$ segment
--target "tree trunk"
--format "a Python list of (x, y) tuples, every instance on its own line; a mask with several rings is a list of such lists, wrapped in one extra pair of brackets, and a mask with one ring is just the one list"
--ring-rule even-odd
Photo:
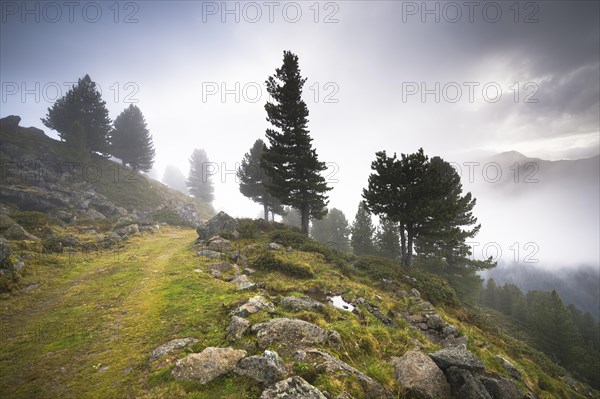
[(269, 215), (268, 217), (269, 212), (267, 202), (263, 203), (264, 216), (264, 220), (268, 222), (269, 220)]
[(407, 263), (406, 255), (407, 251), (406, 250), (406, 238), (404, 224), (400, 222), (400, 229), (401, 249), (401, 258), (402, 264), (405, 268)]
[(413, 243), (413, 234), (412, 229), (408, 229), (407, 232), (408, 237), (407, 242), (408, 240), (406, 257), (407, 259), (407, 268), (411, 268), (412, 267), (412, 263)]
[(309, 231), (309, 209), (308, 205), (303, 205), (300, 207), (301, 217), (301, 223), (302, 233), (308, 235)]

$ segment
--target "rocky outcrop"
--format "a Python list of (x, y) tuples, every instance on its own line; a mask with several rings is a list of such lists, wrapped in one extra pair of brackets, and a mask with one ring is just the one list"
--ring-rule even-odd
[(195, 381), (201, 384), (205, 384), (220, 376), (228, 373), (234, 370), (239, 361), (246, 356), (246, 351), (229, 348), (222, 348), (208, 347), (201, 352), (188, 355), (184, 358), (177, 361), (172, 371), (173, 377), (180, 380)]
[(219, 212), (218, 214), (202, 225), (198, 226), (196, 230), (200, 239), (205, 240), (219, 233), (223, 232), (227, 232), (235, 234), (239, 228), (239, 224), (236, 219), (233, 218), (224, 212)]
[(285, 365), (283, 361), (276, 352), (266, 350), (262, 356), (251, 356), (240, 360), (235, 369), (236, 374), (244, 375), (253, 379), (258, 382), (268, 385), (270, 385), (284, 379), (286, 371)]
[(457, 398), (466, 399), (492, 399), (490, 395), (487, 391), (484, 385), (467, 370), (455, 366), (451, 366), (446, 369), (445, 373), (452, 390), (452, 395)]
[(260, 399), (327, 399), (323, 394), (323, 393), (300, 377), (295, 376), (279, 382), (267, 389), (261, 394)]
[(276, 343), (278, 343), (285, 347), (306, 347), (326, 343), (328, 338), (328, 332), (312, 323), (301, 320), (284, 318), (276, 318), (264, 323), (256, 324), (252, 329), (257, 332), (257, 338), (259, 347), (264, 348), (268, 347)]
[(12, 115), (10, 115), (0, 119), (0, 129), (10, 131), (14, 131), (18, 127), (21, 120), (21, 116)]
[(519, 389), (514, 382), (504, 378), (495, 378), (484, 376), (478, 378), (493, 399), (523, 399), (524, 395)]
[(149, 359), (151, 362), (165, 356), (194, 343), (198, 342), (198, 340), (193, 338), (181, 338), (172, 340), (156, 348), (150, 352), (150, 357)]
[(484, 370), (484, 366), (480, 359), (478, 358), (471, 352), (465, 348), (461, 347), (448, 347), (433, 353), (429, 355), (439, 368), (445, 371), (447, 368), (454, 366), (466, 370), (476, 372), (481, 372)]
[(241, 317), (246, 317), (252, 314), (265, 310), (269, 312), (273, 312), (275, 310), (274, 305), (262, 296), (257, 295), (251, 298), (245, 303), (241, 305), (233, 311), (233, 315)]
[(392, 358), (391, 362), (395, 369), (397, 381), (408, 391), (415, 397), (421, 399), (442, 399), (449, 398), (451, 389), (444, 374), (436, 364), (428, 356), (417, 350), (410, 350), (404, 354), (401, 358), (396, 357)]

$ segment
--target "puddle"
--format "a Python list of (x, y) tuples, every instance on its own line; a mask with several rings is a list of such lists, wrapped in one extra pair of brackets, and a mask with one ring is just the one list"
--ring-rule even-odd
[(343, 300), (341, 296), (337, 295), (339, 296), (328, 297), (327, 299), (332, 303), (334, 307), (339, 309), (351, 312), (354, 310), (354, 306), (350, 304)]

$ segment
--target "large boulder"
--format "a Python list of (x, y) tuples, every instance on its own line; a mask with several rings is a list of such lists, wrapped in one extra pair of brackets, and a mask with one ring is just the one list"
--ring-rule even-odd
[(201, 384), (205, 384), (220, 376), (228, 373), (234, 370), (238, 362), (246, 356), (246, 351), (229, 348), (222, 348), (208, 347), (201, 352), (188, 355), (184, 358), (177, 361), (172, 371), (172, 375), (177, 379), (182, 380), (195, 381)]
[(40, 240), (39, 238), (33, 235), (26, 231), (23, 227), (16, 223), (7, 229), (4, 233), (5, 238), (12, 240)]
[(312, 311), (319, 311), (324, 309), (325, 305), (307, 296), (299, 297), (289, 296), (291, 297), (286, 297), (281, 300), (280, 306), (286, 309), (294, 311), (301, 311), (305, 310)]
[(196, 230), (200, 239), (205, 240), (220, 232), (228, 232), (232, 233), (236, 232), (239, 228), (239, 224), (236, 219), (235, 219), (224, 212), (222, 211), (202, 225), (198, 226)]
[(300, 377), (295, 376), (279, 382), (267, 389), (261, 394), (260, 399), (327, 399), (323, 394), (323, 393)]
[(421, 399), (444, 399), (450, 397), (451, 389), (443, 373), (437, 365), (428, 356), (417, 350), (410, 350), (404, 354), (401, 358), (393, 357), (391, 362), (395, 369), (397, 381), (416, 398)]
[(464, 399), (492, 399), (485, 386), (468, 371), (451, 365), (446, 371), (446, 376), (451, 388), (453, 397)]
[(250, 325), (249, 321), (241, 317), (233, 316), (226, 330), (228, 339), (235, 341), (241, 338), (246, 331)]
[(259, 347), (266, 348), (275, 343), (279, 343), (283, 346), (304, 347), (327, 343), (328, 333), (323, 329), (311, 323), (302, 320), (283, 318), (277, 318), (254, 326), (252, 330), (257, 331), (257, 336)]
[(515, 383), (505, 378), (495, 378), (483, 376), (478, 378), (493, 399), (523, 399), (524, 395), (519, 389)]
[(293, 355), (295, 359), (309, 364), (317, 370), (333, 376), (339, 376), (343, 378), (350, 376), (356, 378), (362, 387), (368, 399), (390, 399), (393, 397), (391, 393), (385, 389), (385, 387), (375, 380), (327, 352), (314, 348), (297, 350)]
[(222, 238), (214, 240), (211, 240), (208, 245), (208, 249), (213, 251), (220, 252), (228, 252), (232, 250), (232, 248), (231, 241)]
[(449, 367), (455, 366), (459, 368), (475, 372), (480, 372), (484, 370), (484, 366), (481, 360), (465, 348), (460, 346), (452, 346), (440, 350), (429, 355), (437, 365), (440, 368), (445, 371)]
[(181, 338), (179, 339), (174, 339), (156, 348), (150, 352), (150, 356), (149, 360), (152, 362), (179, 349), (181, 349), (187, 346), (198, 342), (198, 340), (194, 338)]
[(285, 365), (283, 361), (276, 352), (266, 350), (262, 356), (255, 356), (247, 357), (239, 361), (236, 367), (235, 372), (238, 374), (247, 376), (263, 384), (270, 385), (284, 379), (286, 371)]

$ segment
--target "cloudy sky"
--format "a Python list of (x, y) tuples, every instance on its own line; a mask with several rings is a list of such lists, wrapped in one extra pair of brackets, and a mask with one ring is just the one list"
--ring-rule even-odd
[(328, 163), (327, 177), (333, 187), (331, 204), (353, 217), (376, 150), (404, 153), (423, 147), (426, 153), (462, 163), (491, 154), (512, 150), (548, 160), (587, 158), (599, 154), (600, 65), (599, 5), (598, 1), (476, 2), (325, 1), (279, 2), (72, 2), (2, 2), (0, 69), (2, 85), (1, 116), (20, 114), (23, 126), (36, 126), (53, 135), (40, 121), (53, 101), (86, 72), (98, 83), (113, 119), (133, 101), (143, 111), (157, 148), (156, 165), (161, 174), (167, 164), (174, 164), (187, 174), (189, 156), (193, 148), (203, 148), (218, 166), (215, 207), (236, 215), (256, 216), (261, 208), (239, 195), (233, 169), (257, 138), (264, 138), (267, 94), (263, 82), (281, 65), (283, 49), (298, 54), (302, 73), (308, 79), (303, 94), (310, 111), (309, 125), (320, 159)]

